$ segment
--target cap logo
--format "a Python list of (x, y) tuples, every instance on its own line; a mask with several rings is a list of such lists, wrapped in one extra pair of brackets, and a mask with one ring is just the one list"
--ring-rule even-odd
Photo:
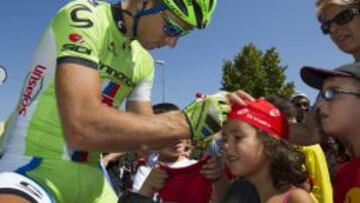
[(280, 111), (277, 109), (272, 109), (269, 113), (269, 115), (273, 117), (277, 117), (280, 116)]
[(239, 115), (243, 115), (249, 112), (249, 109), (245, 108), (240, 110), (236, 113)]
[(246, 106), (237, 104), (233, 104), (231, 107), (232, 109), (228, 116), (229, 119), (236, 119), (249, 124), (256, 128), (260, 129), (265, 132), (269, 133), (271, 135), (282, 138), (286, 140), (288, 139), (288, 122), (286, 122), (286, 118), (284, 113), (274, 105), (264, 99), (258, 99), (258, 100), (246, 102)]

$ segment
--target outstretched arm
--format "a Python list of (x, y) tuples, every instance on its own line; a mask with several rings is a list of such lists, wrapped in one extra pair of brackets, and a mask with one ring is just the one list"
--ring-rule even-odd
[(74, 149), (81, 150), (112, 151), (128, 151), (151, 148), (163, 147), (174, 139), (190, 138), (190, 129), (183, 114), (179, 112), (174, 112), (157, 115), (147, 116), (124, 112), (120, 112), (106, 105), (101, 102), (101, 85), (98, 71), (79, 64), (67, 63), (63, 63), (58, 66), (56, 72), (56, 93), (59, 111), (66, 140), (68, 145)]

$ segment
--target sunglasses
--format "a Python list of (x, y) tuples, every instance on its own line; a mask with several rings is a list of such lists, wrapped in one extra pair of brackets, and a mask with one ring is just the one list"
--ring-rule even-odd
[(343, 25), (351, 21), (355, 16), (360, 15), (360, 8), (350, 8), (343, 11), (336, 15), (333, 19), (326, 21), (322, 22), (321, 27), (323, 34), (329, 34), (330, 32), (331, 25), (334, 23), (337, 25)]
[(320, 98), (323, 100), (328, 102), (331, 101), (338, 96), (343, 95), (352, 95), (357, 97), (360, 98), (360, 93), (349, 92), (340, 90), (334, 87), (331, 87), (325, 90), (320, 92)]
[(304, 107), (308, 108), (310, 104), (308, 103), (310, 102), (295, 102), (294, 105), (295, 107), (300, 108)]
[(172, 37), (177, 37), (186, 35), (192, 31), (192, 29), (185, 29), (168, 16), (164, 13), (165, 12), (160, 11), (160, 14), (163, 19), (164, 19), (165, 23), (164, 28), (163, 26), (163, 31), (167, 36)]

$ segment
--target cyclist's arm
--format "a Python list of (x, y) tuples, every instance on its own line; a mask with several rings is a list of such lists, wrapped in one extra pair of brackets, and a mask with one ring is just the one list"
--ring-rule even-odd
[(126, 106), (126, 110), (133, 113), (145, 115), (153, 115), (152, 105), (151, 102), (147, 101), (127, 101)]
[(146, 150), (149, 148), (156, 148), (167, 145), (171, 140), (176, 139), (189, 138), (190, 134), (190, 130), (184, 115), (180, 112), (149, 116), (138, 115), (133, 113), (121, 112), (101, 103), (101, 86), (98, 71), (82, 65), (70, 63), (62, 63), (57, 67), (56, 74), (56, 93), (60, 116), (67, 144), (74, 149), (83, 150), (110, 151)]

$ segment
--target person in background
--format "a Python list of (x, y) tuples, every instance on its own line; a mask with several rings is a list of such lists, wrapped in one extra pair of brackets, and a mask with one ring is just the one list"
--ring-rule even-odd
[(321, 24), (321, 29), (324, 35), (329, 35), (331, 39), (340, 50), (348, 54), (351, 54), (356, 62), (360, 62), (360, 29), (359, 31), (360, 23), (360, 13), (359, 15), (360, 1), (358, 0), (317, 0), (316, 5), (318, 19)]
[(290, 98), (290, 101), (293, 105), (295, 107), (296, 113), (296, 117), (295, 115), (296, 121), (300, 123), (304, 118), (309, 109), (310, 105), (310, 101), (307, 95), (303, 93), (298, 91), (299, 92), (295, 92)]

